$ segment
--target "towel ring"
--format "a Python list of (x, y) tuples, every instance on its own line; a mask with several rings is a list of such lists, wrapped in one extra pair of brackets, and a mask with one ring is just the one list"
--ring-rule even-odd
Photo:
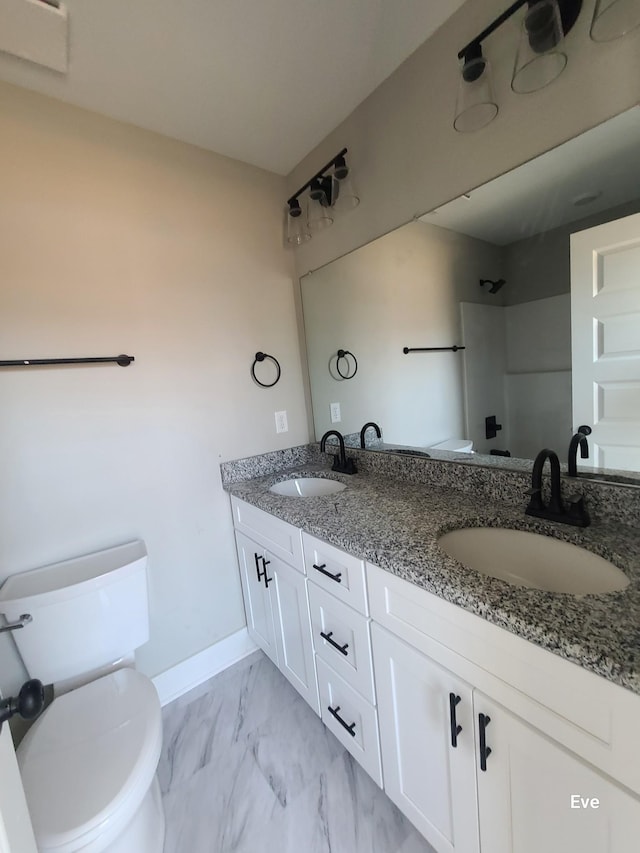
[[(271, 355), (261, 352), (257, 352), (251, 368), (251, 373), (255, 382), (262, 387), (268, 388), (274, 386), (279, 381), (281, 374), (281, 368), (277, 359)], [(277, 373), (275, 380), (270, 383), (263, 383), (256, 377), (255, 370), (256, 365), (258, 362), (262, 362), (266, 359), (270, 360), (276, 365)]]
[[(358, 363), (356, 357), (349, 351), (339, 349), (337, 353), (336, 369), (341, 378), (346, 379), (351, 379), (356, 375), (358, 368)], [(340, 362), (343, 358), (347, 363), (347, 374), (343, 373), (340, 368)], [(354, 368), (352, 373), (348, 372), (350, 367), (347, 356), (351, 356), (354, 363)]]

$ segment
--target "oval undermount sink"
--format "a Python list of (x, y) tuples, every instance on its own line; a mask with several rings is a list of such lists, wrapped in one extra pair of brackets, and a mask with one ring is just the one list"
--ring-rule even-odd
[(342, 491), (347, 487), (342, 483), (332, 479), (311, 477), (295, 478), (276, 483), (270, 487), (269, 491), (275, 494), (292, 497), (311, 497), (332, 495)]
[(446, 553), (466, 566), (486, 575), (501, 579), (512, 585), (575, 595), (608, 593), (621, 590), (628, 586), (629, 580), (623, 572), (607, 560), (579, 546), (536, 533), (502, 528), (479, 527), (454, 530), (444, 534), (438, 540), (438, 544)]

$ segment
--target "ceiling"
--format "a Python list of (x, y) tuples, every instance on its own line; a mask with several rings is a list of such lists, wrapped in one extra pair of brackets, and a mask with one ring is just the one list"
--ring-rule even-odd
[(69, 13), (69, 70), (66, 76), (0, 51), (0, 79), (147, 129), (226, 155), (280, 174), (287, 174), (461, 5), (462, 0), (220, 0), (64, 0)]
[(523, 239), (637, 199), (640, 191), (640, 158), (638, 154), (640, 135), (640, 107), (635, 107), (623, 113), (424, 216), (420, 220), (501, 246)]

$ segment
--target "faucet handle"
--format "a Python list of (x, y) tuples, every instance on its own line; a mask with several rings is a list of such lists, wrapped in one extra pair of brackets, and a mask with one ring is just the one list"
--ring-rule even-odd
[(357, 473), (357, 468), (353, 457), (348, 457), (346, 461), (346, 468), (345, 473), (353, 474)]
[(544, 504), (542, 498), (542, 492), (540, 488), (531, 488), (525, 491), (525, 495), (531, 497), (527, 508), (527, 512), (533, 510), (534, 512), (544, 510)]
[(590, 517), (584, 504), (584, 496), (577, 494), (573, 494), (566, 499), (568, 507), (568, 516), (572, 519), (577, 526), (589, 526), (590, 522)]
[(338, 454), (333, 457), (334, 461), (332, 466), (332, 470), (339, 473), (352, 474), (358, 473), (354, 458), (350, 457), (346, 458), (343, 465)]

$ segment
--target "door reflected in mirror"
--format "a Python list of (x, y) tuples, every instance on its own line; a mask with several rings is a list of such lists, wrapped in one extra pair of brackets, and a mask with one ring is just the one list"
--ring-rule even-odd
[[(381, 450), (414, 449), (438, 457), (519, 468), (545, 447), (553, 448), (566, 461), (570, 439), (580, 424), (591, 426), (589, 459), (578, 458), (580, 473), (640, 472), (640, 157), (640, 108), (636, 107), (575, 139), (302, 278), (301, 286), (316, 439), (332, 428), (358, 439), (361, 426), (371, 420), (382, 426), (382, 440), (368, 434), (366, 446)], [(335, 368), (339, 350), (357, 355), (358, 373), (345, 380)]]

